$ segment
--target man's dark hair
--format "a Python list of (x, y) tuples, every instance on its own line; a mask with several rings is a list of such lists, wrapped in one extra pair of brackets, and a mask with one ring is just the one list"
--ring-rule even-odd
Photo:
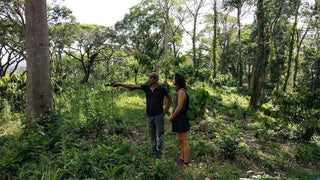
[(177, 89), (178, 89), (182, 88), (187, 89), (186, 86), (185, 79), (183, 75), (179, 73), (176, 73), (174, 76), (176, 86), (177, 84)]

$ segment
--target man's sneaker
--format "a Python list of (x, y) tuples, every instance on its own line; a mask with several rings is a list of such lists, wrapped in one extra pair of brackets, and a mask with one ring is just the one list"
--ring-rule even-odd
[(158, 155), (158, 151), (156, 150), (152, 150), (151, 153), (151, 155)]
[(161, 151), (157, 151), (156, 155), (154, 155), (158, 158), (162, 158), (161, 157), (163, 154), (163, 152)]

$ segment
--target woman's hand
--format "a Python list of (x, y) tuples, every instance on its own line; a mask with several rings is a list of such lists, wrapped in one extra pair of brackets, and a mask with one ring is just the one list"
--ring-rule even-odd
[(171, 115), (166, 121), (168, 123), (172, 123), (173, 121), (173, 119)]

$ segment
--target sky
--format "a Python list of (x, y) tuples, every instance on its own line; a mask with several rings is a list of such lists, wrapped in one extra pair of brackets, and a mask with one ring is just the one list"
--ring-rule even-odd
[[(56, 3), (67, 7), (73, 11), (73, 15), (76, 17), (78, 22), (85, 24), (93, 24), (109, 26), (113, 25), (118, 21), (122, 20), (125, 14), (129, 12), (129, 8), (139, 3), (140, 0), (56, 0)], [(47, 0), (47, 3), (51, 3), (55, 0)]]

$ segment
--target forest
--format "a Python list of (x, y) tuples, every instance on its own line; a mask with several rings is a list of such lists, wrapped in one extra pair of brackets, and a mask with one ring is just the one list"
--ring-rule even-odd
[[(41, 0), (0, 0), (0, 176), (1, 180), (25, 179), (176, 179), (230, 180), (283, 179), (320, 180), (320, 0), (142, 0), (128, 11), (123, 18), (112, 26), (79, 23), (69, 8), (61, 5), (55, 0), (51, 3)], [(172, 81), (173, 75), (178, 72), (185, 76), (190, 103), (188, 111), (191, 127), (188, 134), (191, 167), (181, 168), (174, 163), (180, 152), (178, 140), (169, 123), (165, 125), (164, 155), (160, 158), (152, 157), (146, 110), (146, 94), (141, 90), (130, 91), (125, 88), (109, 86), (114, 82), (138, 85), (147, 84), (149, 72), (157, 72), (160, 77), (159, 84), (165, 86), (172, 98), (177, 93)], [(173, 102), (169, 110), (173, 111)], [(169, 118), (169, 113), (163, 117)]]

